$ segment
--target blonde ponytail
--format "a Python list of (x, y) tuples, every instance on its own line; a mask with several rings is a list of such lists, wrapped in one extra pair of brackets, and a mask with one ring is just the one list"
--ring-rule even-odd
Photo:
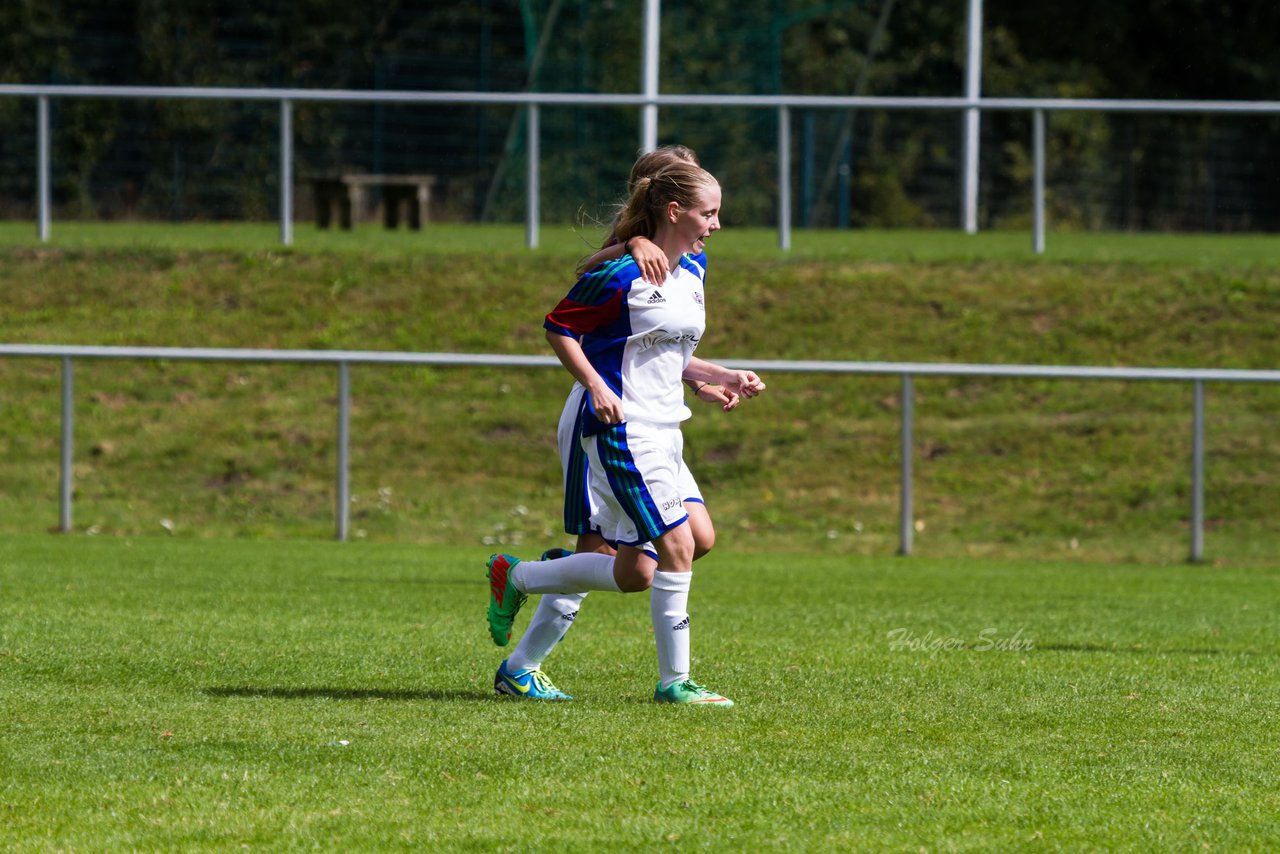
[(624, 243), (637, 235), (652, 239), (655, 235), (661, 218), (671, 202), (675, 202), (683, 211), (694, 207), (704, 190), (718, 185), (714, 177), (699, 166), (685, 162), (671, 164), (654, 175), (636, 180), (626, 203), (619, 212), (615, 225), (614, 233), (617, 240)]

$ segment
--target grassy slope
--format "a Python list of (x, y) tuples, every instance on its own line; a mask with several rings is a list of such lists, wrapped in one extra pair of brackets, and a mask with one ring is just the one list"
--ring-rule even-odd
[[(731, 357), (1263, 368), (1280, 366), (1280, 276), (1273, 238), (1052, 237), (1048, 259), (1030, 258), (1024, 235), (798, 234), (794, 253), (780, 259), (767, 232), (719, 235), (712, 249), (711, 326), (700, 354)], [(270, 227), (120, 228), (59, 226), (53, 248), (36, 248), (24, 228), (0, 228), (0, 341), (546, 353), (537, 319), (562, 293), (584, 237), (545, 228), (543, 250), (527, 252), (517, 230), (441, 228), (414, 237), (369, 231), (327, 236), (299, 228), (297, 249), (280, 251)], [(1178, 561), (1186, 554), (1191, 390), (1181, 385), (976, 380), (917, 382), (916, 546), (920, 555), (1003, 554)], [(214, 364), (80, 363), (77, 367), (77, 529), (162, 534), (161, 520), (180, 535), (326, 536), (331, 530), (335, 378), (325, 369)], [(358, 368), (354, 368), (353, 477), (356, 533), (369, 538), (540, 547), (557, 538), (559, 497), (552, 434), (566, 382), (558, 371)], [(687, 426), (689, 455), (720, 526), (722, 546), (890, 553), (896, 545), (898, 380), (774, 375), (768, 395), (726, 418), (706, 408)], [(1270, 562), (1280, 551), (1273, 511), (1280, 491), (1280, 388), (1209, 387), (1209, 555), (1224, 561)], [(5, 406), (0, 531), (41, 530), (56, 521), (57, 364), (0, 359)]]
[(578, 697), (571, 705), (517, 705), (492, 699), (490, 677), (502, 653), (489, 643), (480, 617), (485, 589), (475, 549), (397, 544), (60, 538), (11, 534), (0, 541), (0, 718), (6, 722), (0, 745), (0, 848), (7, 850), (499, 850), (650, 850), (669, 843), (720, 850), (1274, 850), (1278, 844), (1273, 707), (1280, 676), (1272, 610), (1279, 579), (1273, 569), (1060, 564), (1050, 562), (712, 554), (700, 567), (694, 591), (695, 674), (739, 701), (734, 710), (675, 710), (650, 704), (654, 670), (644, 597), (593, 595), (555, 659), (555, 679)]

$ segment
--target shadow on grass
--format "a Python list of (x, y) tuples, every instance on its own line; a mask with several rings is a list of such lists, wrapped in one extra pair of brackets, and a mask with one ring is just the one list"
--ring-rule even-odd
[(1092, 644), (1036, 644), (1035, 651), (1069, 652), (1086, 653), (1108, 653), (1117, 654), (1121, 653), (1155, 655), (1193, 655), (1214, 656), (1223, 654), (1223, 650), (1207, 648), (1173, 648), (1167, 649), (1154, 647), (1136, 646), (1108, 646)]
[(488, 583), (483, 575), (463, 578), (431, 578), (409, 577), (359, 577), (330, 575), (328, 576), (319, 576), (320, 580), (344, 584), (382, 585), (402, 584), (407, 585), (448, 586), (470, 586), (479, 589), (486, 589)]
[(204, 688), (201, 692), (209, 696), (236, 698), (283, 699), (381, 700), (390, 701), (411, 701), (422, 700), (445, 701), (491, 701), (495, 696), (492, 692), (451, 690), (398, 690), (358, 689), (326, 687), (224, 686)]

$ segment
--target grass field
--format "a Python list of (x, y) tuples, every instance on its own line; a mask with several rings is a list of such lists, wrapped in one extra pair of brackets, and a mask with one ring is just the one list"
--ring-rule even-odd
[(492, 671), (502, 656), (484, 630), (483, 552), (399, 544), (58, 538), (10, 535), (0, 539), (0, 816), (0, 847), (7, 851), (186, 850), (741, 850), (992, 851), (996, 850), (1261, 851), (1280, 847), (1280, 751), (1275, 740), (1280, 654), (1274, 619), (1280, 576), (1275, 569), (1146, 566), (715, 553), (697, 566), (692, 602), (695, 676), (739, 701), (733, 710), (657, 707), (649, 701), (656, 672), (645, 597), (594, 594), (549, 669), (573, 703), (540, 706), (491, 696)]
[[(526, 556), (561, 542), (553, 428), (567, 383), (557, 371), (353, 368), (352, 544), (333, 544), (334, 376), (299, 366), (77, 361), (74, 537), (43, 534), (57, 521), (58, 366), (54, 360), (2, 359), (0, 373), (0, 849), (17, 851), (170, 850), (478, 850), (1265, 851), (1280, 848), (1280, 755), (1274, 739), (1280, 687), (1274, 608), (1280, 582), (1280, 388), (1211, 385), (1208, 389), (1207, 565), (1186, 566), (1190, 389), (1166, 384), (917, 380), (916, 390), (916, 558), (896, 558), (899, 390), (896, 378), (770, 377), (770, 393), (727, 418), (700, 410), (685, 428), (687, 453), (718, 524), (718, 550), (697, 565), (692, 600), (695, 677), (739, 702), (733, 710), (659, 708), (650, 702), (656, 670), (645, 597), (594, 594), (547, 670), (578, 700), (557, 706), (501, 702), (490, 691), (500, 652), (486, 638), (483, 559), (498, 548)], [(712, 245), (715, 322), (698, 353), (713, 358), (877, 360), (1276, 369), (1280, 362), (1280, 238), (1050, 234), (1048, 255), (1033, 257), (1028, 234), (796, 232), (792, 254), (779, 254), (772, 231), (725, 229)], [(273, 225), (55, 224), (52, 244), (39, 245), (31, 223), (0, 223), (0, 342), (546, 353), (537, 320), (567, 288), (567, 272), (598, 235), (548, 226), (533, 253), (517, 227), (432, 226), (421, 234), (298, 232), (295, 248), (281, 249)]]
[[(778, 253), (772, 231), (725, 229), (712, 242), (713, 320), (699, 352), (710, 358), (813, 359), (1275, 369), (1280, 363), (1280, 239), (1271, 236), (1053, 235), (1047, 257), (1035, 258), (1023, 233), (796, 232), (792, 254)], [(367, 227), (348, 234), (298, 227), (296, 248), (280, 249), (273, 225), (55, 224), (53, 242), (41, 247), (29, 223), (0, 225), (0, 342), (548, 354), (539, 319), (564, 292), (572, 267), (596, 234), (546, 226), (540, 250), (527, 251), (519, 227), (432, 226), (418, 235)], [(983, 556), (1177, 563), (1189, 554), (1191, 389), (1177, 384), (976, 379), (916, 381), (916, 552), (924, 557)], [(76, 364), (75, 531), (93, 534), (323, 538), (334, 530), (335, 372), (289, 366), (81, 361)], [(352, 533), (372, 541), (468, 544), (546, 542), (559, 527), (559, 487), (552, 435), (567, 383), (562, 371), (356, 368), (352, 372)], [(822, 553), (892, 554), (897, 547), (899, 379), (779, 374), (765, 396), (726, 418), (704, 408), (686, 425), (687, 450), (727, 545)], [(1280, 387), (1211, 384), (1207, 390), (1206, 558), (1231, 565), (1280, 564)], [(0, 360), (1, 532), (41, 532), (58, 523), (58, 360)]]
[[(1049, 264), (1063, 262), (1189, 264), (1217, 264), (1229, 266), (1273, 266), (1280, 255), (1280, 236), (1261, 234), (1060, 233), (1047, 235), (1045, 255), (1034, 254), (1029, 232), (1003, 231), (970, 235), (955, 231), (923, 230), (794, 230), (790, 251), (779, 251), (777, 230), (734, 227), (718, 233), (713, 240), (717, 251), (736, 258), (846, 261), (864, 259), (899, 262), (1016, 261)], [(53, 223), (51, 242), (42, 245), (33, 222), (0, 222), (0, 249), (46, 247), (79, 251), (108, 249), (259, 252), (332, 252), (397, 256), (486, 252), (527, 254), (525, 226), (518, 225), (431, 224), (423, 232), (391, 231), (368, 224), (349, 231), (317, 229), (307, 224), (295, 224), (292, 247), (282, 247), (278, 223)], [(572, 225), (544, 224), (539, 231), (538, 248), (531, 254), (576, 257), (590, 254), (600, 244), (600, 229), (590, 222)]]

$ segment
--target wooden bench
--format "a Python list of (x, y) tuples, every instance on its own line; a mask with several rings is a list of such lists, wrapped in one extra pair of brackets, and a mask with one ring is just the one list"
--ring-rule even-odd
[(399, 227), (401, 207), (406, 209), (406, 220), (410, 230), (419, 230), (428, 219), (431, 191), (436, 180), (434, 175), (347, 174), (336, 177), (312, 178), (317, 228), (326, 229), (331, 226), (333, 209), (337, 208), (340, 226), (349, 231), (355, 221), (365, 220), (370, 188), (381, 190), (382, 219), (385, 227), (393, 230)]

